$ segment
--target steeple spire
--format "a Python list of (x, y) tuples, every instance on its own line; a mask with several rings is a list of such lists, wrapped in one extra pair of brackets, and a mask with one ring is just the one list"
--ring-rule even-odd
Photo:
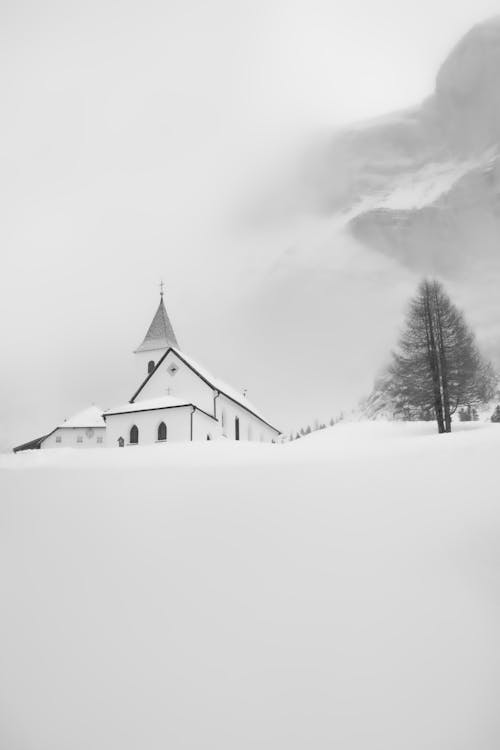
[(165, 349), (171, 346), (178, 349), (179, 347), (175, 334), (167, 313), (164, 303), (164, 285), (162, 280), (160, 287), (160, 301), (159, 305), (143, 341), (139, 347), (135, 350), (136, 352), (151, 351), (159, 349)]

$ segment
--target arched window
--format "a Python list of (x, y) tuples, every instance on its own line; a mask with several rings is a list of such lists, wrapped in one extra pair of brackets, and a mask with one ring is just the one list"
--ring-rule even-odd
[(152, 360), (151, 359), (148, 363), (148, 374), (151, 374), (153, 371), (155, 367), (155, 362)]
[(207, 434), (206, 440), (209, 441), (212, 439), (210, 434)]
[(240, 426), (239, 417), (235, 417), (235, 440), (239, 440), (240, 438)]
[(138, 444), (139, 440), (139, 431), (137, 426), (133, 425), (130, 430), (130, 441), (129, 439), (130, 444)]
[(165, 423), (161, 422), (158, 427), (157, 433), (157, 437), (158, 441), (166, 441), (167, 439), (167, 428)]

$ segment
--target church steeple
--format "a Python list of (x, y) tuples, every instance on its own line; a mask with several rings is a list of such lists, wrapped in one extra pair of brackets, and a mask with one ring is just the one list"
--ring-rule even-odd
[(178, 349), (179, 347), (175, 334), (167, 313), (164, 303), (163, 281), (160, 286), (160, 301), (159, 305), (143, 341), (139, 347), (134, 351), (136, 353), (161, 349), (165, 349), (172, 346)]

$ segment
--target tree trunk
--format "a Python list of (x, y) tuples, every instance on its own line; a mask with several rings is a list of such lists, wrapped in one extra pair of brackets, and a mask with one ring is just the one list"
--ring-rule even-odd
[(435, 285), (433, 291), (437, 339), (437, 348), (442, 398), (444, 417), (444, 431), (448, 433), (451, 432), (451, 412), (449, 390), (448, 371), (443, 330), (442, 312), (438, 292), (438, 290)]
[(430, 300), (430, 292), (429, 287), (426, 283), (424, 294), (425, 325), (426, 329), (427, 345), (429, 365), (433, 384), (434, 402), (434, 407), (438, 429), (440, 434), (445, 432), (441, 386), (440, 382), (438, 364), (438, 354), (436, 344)]

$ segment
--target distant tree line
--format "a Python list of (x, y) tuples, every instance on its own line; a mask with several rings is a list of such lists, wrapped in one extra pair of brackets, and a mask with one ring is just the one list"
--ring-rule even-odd
[(433, 280), (423, 280), (419, 286), (416, 294), (410, 302), (404, 326), (396, 350), (392, 353), (390, 363), (376, 382), (372, 393), (365, 404), (365, 408), (371, 416), (382, 413), (405, 420), (435, 420), (439, 433), (451, 432), (452, 417), (457, 411), (460, 421), (473, 421), (479, 418), (477, 408), (491, 401), (496, 396), (497, 376), (491, 364), (482, 356), (476, 343), (475, 338), (462, 313), (451, 301), (440, 282)]
[(310, 424), (297, 430), (292, 430), (288, 437), (289, 441), (297, 440), (310, 434), (316, 431), (325, 429), (329, 426), (331, 427), (344, 419), (342, 411), (337, 417), (331, 417), (328, 422), (321, 422), (316, 419), (311, 427)]

